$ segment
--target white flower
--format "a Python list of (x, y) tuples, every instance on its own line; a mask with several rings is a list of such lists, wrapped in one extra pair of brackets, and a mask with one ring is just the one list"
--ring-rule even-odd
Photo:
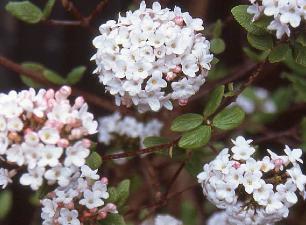
[(37, 167), (34, 169), (28, 170), (28, 173), (25, 173), (21, 176), (20, 181), (21, 184), (26, 186), (28, 185), (34, 190), (38, 190), (38, 188), (42, 185), (43, 181), (43, 175), (45, 171), (45, 168), (41, 167)]
[(12, 179), (11, 178), (17, 173), (14, 171), (8, 171), (7, 169), (1, 168), (0, 169), (0, 186), (2, 186), (2, 189), (5, 189), (9, 183), (12, 183)]
[(100, 196), (100, 192), (91, 191), (87, 190), (85, 190), (84, 194), (84, 198), (80, 200), (80, 204), (85, 206), (89, 209), (92, 209), (104, 205), (104, 201), (102, 200)]
[(298, 189), (302, 192), (305, 190), (306, 181), (306, 177), (302, 172), (299, 166), (296, 166), (291, 169), (287, 170), (287, 171), (291, 178), (293, 182), (294, 183), (295, 183)]
[(39, 137), (44, 143), (49, 144), (55, 144), (59, 141), (60, 137), (58, 131), (56, 129), (52, 128), (44, 128), (38, 132), (38, 135)]
[(22, 130), (24, 125), (23, 124), (22, 120), (21, 119), (17, 117), (18, 118), (10, 118), (7, 123), (7, 129), (10, 131), (14, 131), (18, 132)]
[[(203, 84), (213, 58), (209, 51), (211, 45), (199, 31), (204, 29), (202, 19), (198, 18), (194, 19), (187, 13), (183, 13), (179, 7), (175, 7), (174, 12), (167, 8), (162, 10), (159, 3), (155, 2), (151, 8), (147, 8), (145, 2), (142, 2), (139, 9), (133, 12), (129, 11), (125, 16), (119, 16), (118, 22), (113, 21), (109, 21), (99, 27), (101, 35), (93, 39), (93, 45), (97, 48), (97, 52), (92, 58), (96, 63), (97, 67), (94, 73), (97, 73), (101, 82), (105, 85), (105, 89), (115, 96), (117, 105), (123, 104), (129, 107), (133, 104), (137, 106), (139, 112), (144, 112), (150, 110), (157, 111), (163, 107), (172, 110), (172, 105), (171, 100), (186, 100), (196, 93)], [(195, 83), (194, 88), (188, 84), (189, 81)]]
[(80, 225), (80, 221), (78, 219), (78, 211), (76, 210), (71, 210), (71, 211), (65, 208), (62, 208), (60, 211), (60, 217), (58, 218), (58, 222), (63, 225)]
[(269, 214), (276, 212), (278, 210), (279, 210), (283, 207), (283, 203), (281, 201), (281, 196), (277, 193), (273, 193), (275, 192), (271, 191), (268, 200), (267, 198), (266, 211)]
[(303, 163), (303, 160), (301, 158), (302, 154), (302, 150), (300, 149), (293, 149), (291, 150), (286, 144), (284, 151), (288, 157), (288, 159), (290, 162), (294, 164), (297, 161), (301, 163)]
[(72, 173), (73, 172), (71, 168), (69, 168), (58, 165), (50, 169), (45, 172), (44, 176), (51, 184), (57, 182), (61, 186), (66, 186), (69, 184)]
[(41, 153), (41, 158), (38, 163), (38, 166), (43, 167), (47, 166), (48, 165), (52, 167), (56, 166), (59, 162), (59, 158), (60, 158), (63, 152), (63, 149), (59, 147), (57, 147), (53, 145), (47, 145), (40, 149)]
[(280, 195), (280, 196), (284, 196), (284, 197), (289, 203), (293, 204), (297, 203), (298, 199), (295, 193), (297, 189), (296, 185), (291, 181), (287, 181), (285, 184), (281, 184), (277, 185), (276, 189)]
[(85, 159), (89, 156), (90, 152), (90, 150), (84, 147), (82, 143), (83, 142), (77, 142), (72, 146), (68, 147), (66, 151), (66, 155), (65, 162), (64, 161), (65, 166), (69, 166), (74, 165), (78, 167), (80, 167), (84, 165), (85, 163)]
[(273, 190), (273, 185), (271, 184), (266, 184), (264, 180), (260, 180), (260, 187), (254, 190), (253, 192), (253, 196), (256, 201), (260, 204), (262, 205), (266, 205), (267, 203), (267, 199), (269, 198), (270, 194)]
[(97, 173), (98, 170), (91, 170), (91, 168), (89, 166), (85, 165), (84, 164), (81, 168), (81, 177), (90, 178), (88, 179), (98, 180), (100, 177)]
[(250, 146), (250, 142), (251, 144), (252, 140), (247, 140), (243, 138), (245, 137), (240, 136), (235, 139), (237, 140), (232, 140), (235, 146), (231, 148), (231, 151), (234, 153), (233, 158), (237, 160), (245, 160), (249, 159), (252, 154), (254, 154), (255, 150), (255, 148)]
[(246, 192), (249, 194), (253, 193), (254, 189), (258, 189), (260, 188), (262, 184), (261, 183), (261, 175), (257, 174), (256, 174), (246, 173), (243, 178), (242, 183)]
[(154, 221), (155, 222), (154, 225), (183, 225), (182, 222), (171, 216), (167, 215), (160, 215), (156, 216), (156, 217)]

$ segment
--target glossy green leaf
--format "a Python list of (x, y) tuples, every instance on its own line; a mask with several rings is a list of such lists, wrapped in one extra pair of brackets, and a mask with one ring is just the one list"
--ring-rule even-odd
[(272, 49), (271, 54), (270, 52), (269, 58), (268, 58), (271, 63), (281, 62), (281, 61), (285, 60), (288, 55), (290, 51), (290, 48), (288, 44), (281, 44)]
[(206, 118), (214, 113), (217, 109), (221, 103), (222, 99), (224, 95), (224, 91), (225, 87), (226, 86), (222, 85), (214, 89), (210, 96), (205, 108), (205, 109), (203, 113), (204, 117)]
[[(32, 62), (25, 62), (21, 64), (24, 68), (32, 70), (37, 72), (42, 73), (44, 69), (44, 66), (40, 64)], [(37, 88), (42, 87), (42, 85), (25, 76), (22, 73), (21, 75), (21, 79), (23, 82), (25, 84), (30, 87)]]
[(222, 111), (214, 117), (213, 122), (213, 126), (214, 126), (222, 130), (229, 130), (239, 126), (242, 122), (243, 121), (245, 116), (245, 112), (239, 107), (238, 106), (234, 106), (234, 107), (227, 108)]
[(149, 136), (144, 139), (143, 144), (146, 148), (152, 147), (158, 145), (165, 144), (169, 142), (169, 139), (165, 137), (153, 136)]
[(101, 167), (102, 163), (103, 163), (102, 158), (97, 152), (94, 151), (92, 152), (91, 153), (86, 160), (86, 164), (92, 169), (95, 170)]
[(60, 76), (60, 75), (53, 71), (48, 69), (46, 69), (43, 72), (44, 79), (45, 78), (49, 81), (54, 84), (61, 85), (65, 84), (65, 79)]
[(20, 2), (9, 2), (5, 7), (6, 10), (14, 16), (20, 20), (31, 24), (38, 23), (42, 19), (43, 15), (42, 11), (35, 5), (28, 1), (22, 1)]
[(201, 147), (207, 144), (209, 141), (211, 137), (211, 127), (203, 125), (202, 125), (197, 128), (188, 132), (184, 133), (179, 141), (179, 147), (186, 149), (192, 149)]
[(247, 39), (251, 46), (259, 50), (264, 50), (262, 51), (271, 50), (273, 47), (273, 40), (272, 36), (268, 34), (269, 35), (256, 35), (248, 32)]
[(191, 130), (201, 125), (203, 121), (203, 116), (199, 114), (189, 113), (187, 114), (181, 115), (174, 119), (171, 126), (171, 130), (177, 132), (182, 132)]
[(53, 8), (55, 4), (56, 0), (48, 0), (46, 4), (45, 5), (45, 6), (43, 10), (43, 18), (46, 19), (49, 17), (52, 12)]
[(67, 76), (66, 81), (68, 84), (73, 85), (79, 82), (82, 78), (83, 77), (86, 70), (86, 67), (84, 66), (79, 66), (75, 68), (70, 72), (69, 72)]
[(219, 54), (223, 52), (224, 52), (225, 48), (226, 48), (225, 43), (221, 38), (215, 38), (211, 40), (211, 43), (210, 48), (211, 52), (215, 54)]

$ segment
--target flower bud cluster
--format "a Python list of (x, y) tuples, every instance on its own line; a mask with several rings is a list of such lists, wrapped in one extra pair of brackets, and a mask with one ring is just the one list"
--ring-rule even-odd
[(221, 151), (215, 159), (208, 164), (204, 164), (203, 171), (198, 176), (198, 180), (202, 186), (204, 194), (208, 200), (221, 209), (226, 209), (226, 213), (228, 217), (229, 224), (253, 225), (268, 224), (272, 224), (288, 216), (289, 212), (289, 208), (298, 202), (297, 192), (304, 196), (306, 177), (302, 172), (299, 163), (303, 163), (301, 158), (302, 154), (302, 149), (290, 149), (287, 145), (284, 150), (285, 155), (278, 155), (268, 149), (269, 156), (265, 156), (262, 160), (256, 160), (251, 156), (255, 153), (255, 149), (251, 144), (252, 140), (247, 140), (240, 136), (233, 140), (234, 146), (230, 149), (226, 148)]
[(41, 200), (42, 208), (41, 218), (43, 219), (43, 225), (64, 225), (68, 224), (79, 225), (89, 225), (93, 223), (93, 221), (100, 221), (106, 219), (109, 213), (118, 213), (116, 205), (112, 203), (105, 203), (105, 199), (109, 199), (109, 194), (107, 190), (108, 179), (104, 177), (100, 179), (100, 177), (97, 173), (97, 170), (94, 171), (85, 165), (81, 167), (81, 173), (76, 173), (68, 186), (56, 188), (53, 192), (49, 193), (45, 199)]
[(110, 20), (105, 24), (101, 25), (100, 30), (101, 34), (93, 40), (93, 45), (97, 48), (97, 52), (92, 59), (96, 61), (97, 67), (95, 71), (99, 76), (100, 82), (104, 84), (107, 91), (116, 96), (116, 104), (122, 104), (127, 106), (136, 105), (141, 113), (150, 110), (157, 111), (163, 107), (172, 110), (172, 100), (178, 100), (180, 105), (186, 105), (190, 97), (196, 93), (204, 82), (212, 60), (214, 56), (210, 52), (210, 42), (199, 32), (204, 29), (202, 20), (198, 18), (194, 20), (187, 11), (183, 13), (179, 7), (175, 7), (173, 12), (169, 8), (162, 9), (158, 2), (154, 2), (152, 8), (147, 8), (144, 1), (140, 4), (140, 8), (134, 12), (128, 11), (125, 16), (119, 15), (118, 21)]
[(306, 2), (303, 0), (250, 0), (253, 6), (249, 6), (247, 12), (250, 14), (254, 15), (253, 19), (254, 21), (258, 20), (262, 15), (267, 16), (273, 18), (267, 28), (269, 30), (275, 30), (277, 38), (281, 39), (285, 33), (290, 38), (291, 30), (293, 28), (298, 28), (306, 19)]
[[(63, 86), (58, 91), (41, 89), (36, 93), (34, 89), (24, 90), (20, 92), (12, 91), (7, 94), (0, 94), (0, 156), (5, 163), (20, 168), (25, 168), (26, 172), (21, 175), (20, 182), (23, 185), (29, 185), (33, 190), (37, 190), (42, 184), (44, 179), (50, 184), (58, 184), (63, 187), (69, 183), (70, 178), (79, 167), (85, 165), (85, 160), (89, 154), (91, 142), (86, 137), (97, 132), (97, 123), (94, 119), (93, 114), (88, 112), (88, 107), (83, 98), (79, 97), (75, 99), (74, 104), (71, 104), (68, 98), (71, 94), (71, 87)], [(0, 177), (0, 185), (6, 186), (12, 180), (8, 179), (6, 183)], [(6, 171), (5, 174), (11, 174), (6, 178), (11, 178), (13, 173)]]

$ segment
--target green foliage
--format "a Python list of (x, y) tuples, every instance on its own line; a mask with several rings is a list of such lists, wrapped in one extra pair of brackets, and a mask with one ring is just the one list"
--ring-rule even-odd
[(285, 60), (290, 52), (290, 48), (288, 44), (281, 44), (273, 48), (268, 58), (271, 63), (281, 62), (281, 61)]
[(130, 193), (130, 180), (127, 179), (120, 182), (117, 187), (112, 187), (108, 189), (108, 191), (110, 195), (109, 199), (107, 199), (107, 202), (109, 202), (113, 203), (117, 205), (117, 207), (121, 207), (124, 205), (128, 198)]
[(43, 19), (47, 19), (51, 14), (56, 1), (57, 0), (48, 0), (46, 4), (45, 5), (44, 9), (43, 10)]
[(92, 169), (95, 170), (101, 167), (101, 166), (103, 162), (102, 157), (96, 152), (95, 151), (91, 152), (91, 153), (86, 160), (86, 164)]
[(158, 145), (165, 144), (169, 142), (169, 139), (165, 137), (151, 136), (150, 137), (146, 137), (143, 142), (143, 145), (147, 148), (152, 147)]
[(223, 25), (222, 21), (220, 19), (216, 21), (213, 27), (213, 31), (212, 32), (213, 38), (218, 38), (222, 35), (222, 31)]
[(100, 225), (126, 225), (126, 224), (123, 217), (121, 215), (117, 214), (108, 214), (108, 217), (107, 215), (106, 219), (100, 221), (99, 224)]
[(0, 220), (2, 220), (6, 218), (6, 217), (9, 213), (12, 207), (13, 201), (13, 196), (12, 192), (8, 190), (5, 190), (0, 192)]
[(182, 132), (191, 130), (201, 125), (203, 121), (203, 116), (199, 114), (189, 113), (177, 117), (172, 123), (171, 128), (172, 131), (178, 132)]
[(306, 100), (306, 79), (301, 76), (295, 75), (296, 74), (283, 73), (283, 77), (284, 77), (291, 81), (292, 82), (292, 86), (293, 88), (296, 92), (297, 93), (296, 98), (298, 101), (302, 101), (305, 102)]
[(211, 127), (203, 125), (201, 125), (195, 129), (184, 133), (179, 141), (179, 147), (186, 149), (193, 149), (201, 147), (207, 144), (209, 141), (211, 137)]
[(259, 50), (264, 50), (262, 51), (271, 50), (273, 47), (273, 39), (271, 35), (270, 34), (258, 35), (250, 33), (248, 33), (247, 38), (247, 39), (251, 46)]
[[(59, 85), (63, 85), (67, 84), (69, 85), (73, 85), (77, 83), (81, 80), (85, 73), (86, 69), (86, 67), (82, 66), (78, 66), (73, 69), (68, 73), (66, 78), (65, 78), (59, 74), (52, 70), (45, 67), (45, 66), (38, 63), (32, 62), (24, 62), (26, 63), (22, 63), (22, 66), (26, 68), (37, 72), (41, 74), (42, 74), (43, 78), (44, 78), (53, 84)], [(24, 83), (28, 86), (30, 87), (37, 88), (42, 87), (42, 85), (25, 76), (21, 74), (21, 78)]]
[(264, 51), (256, 52), (251, 49), (247, 47), (244, 47), (243, 50), (248, 57), (253, 60), (257, 62), (261, 62), (265, 60), (269, 55), (270, 54), (270, 50), (266, 51)]
[(235, 7), (231, 9), (231, 11), (236, 21), (245, 29), (250, 33), (260, 35), (266, 34), (267, 33), (264, 29), (252, 22), (252, 18), (253, 16), (248, 13), (247, 12), (247, 8), (250, 6), (248, 5), (239, 5)]
[(245, 113), (240, 107), (236, 106), (228, 108), (227, 108), (222, 111), (213, 118), (213, 126), (218, 128), (222, 130), (229, 130), (237, 127), (241, 124), (244, 119), (245, 115)]
[(206, 105), (205, 109), (203, 113), (204, 117), (206, 118), (213, 114), (217, 109), (221, 103), (222, 100), (224, 95), (225, 86), (223, 85), (221, 85), (214, 89), (213, 91), (209, 97), (209, 99)]
[(82, 78), (86, 70), (86, 67), (84, 66), (79, 66), (75, 68), (69, 72), (67, 76), (66, 81), (68, 84), (73, 85), (79, 82)]
[(296, 42), (300, 44), (304, 47), (306, 47), (306, 33), (304, 32), (300, 34), (299, 34), (296, 40)]
[(219, 38), (215, 38), (211, 40), (211, 44), (210, 48), (211, 52), (215, 54), (219, 54), (225, 51), (226, 46), (224, 41), (222, 40), (224, 39)]
[(40, 22), (43, 17), (43, 12), (35, 5), (28, 1), (22, 1), (20, 2), (9, 2), (5, 7), (6, 10), (18, 19), (22, 21), (27, 23), (34, 24)]
[(303, 45), (296, 43), (294, 47), (294, 53), (293, 55), (296, 63), (304, 67), (306, 67), (306, 47), (303, 46)]
[(183, 224), (194, 225), (198, 224), (197, 223), (197, 212), (195, 206), (191, 203), (193, 202), (188, 201), (184, 201), (181, 206), (181, 218), (183, 222)]

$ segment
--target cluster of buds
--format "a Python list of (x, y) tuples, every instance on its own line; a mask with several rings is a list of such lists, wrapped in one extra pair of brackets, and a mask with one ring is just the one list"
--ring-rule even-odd
[(173, 108), (172, 100), (177, 100), (180, 105), (186, 105), (190, 97), (195, 94), (204, 83), (212, 60), (213, 56), (210, 52), (210, 42), (200, 33), (204, 29), (202, 19), (197, 18), (193, 19), (187, 11), (183, 13), (179, 7), (175, 7), (173, 11), (167, 8), (163, 9), (158, 2), (154, 2), (151, 8), (147, 8), (143, 0), (139, 9), (133, 12), (130, 11), (124, 16), (119, 15), (118, 21), (110, 20), (105, 24), (101, 25), (100, 30), (101, 34), (93, 40), (93, 44), (97, 48), (97, 52), (92, 59), (96, 61), (97, 68), (95, 71), (99, 76), (100, 81), (110, 93), (116, 97), (116, 104), (122, 104), (127, 106), (136, 105), (140, 112), (144, 112), (150, 110), (157, 111), (164, 107), (170, 110)]
[[(85, 137), (97, 132), (97, 123), (94, 119), (93, 114), (88, 112), (88, 106), (82, 97), (77, 97), (72, 105), (68, 99), (71, 94), (71, 88), (67, 86), (63, 86), (58, 91), (41, 89), (36, 93), (34, 89), (24, 90), (20, 92), (12, 91), (7, 94), (0, 94), (0, 155), (4, 165), (19, 168), (25, 168), (25, 172), (20, 176), (20, 183), (23, 185), (29, 185), (33, 190), (37, 190), (42, 184), (45, 178), (50, 185), (57, 184), (61, 186), (67, 186), (72, 175), (83, 165), (90, 152), (91, 141)], [(11, 171), (3, 168), (0, 178), (0, 184), (4, 187), (10, 182), (15, 170)]]
[(198, 181), (202, 184), (203, 192), (207, 199), (221, 209), (226, 209), (228, 224), (250, 225), (273, 224), (288, 216), (290, 207), (298, 202), (297, 191), (304, 197), (305, 191), (306, 177), (302, 172), (299, 163), (303, 162), (301, 158), (302, 154), (302, 149), (290, 149), (287, 145), (284, 151), (286, 155), (278, 155), (268, 149), (270, 156), (266, 156), (261, 160), (256, 160), (251, 157), (255, 152), (255, 148), (249, 144), (253, 141), (251, 140), (246, 140), (240, 136), (233, 140), (234, 145), (230, 150), (227, 148), (223, 149), (214, 160), (209, 163), (204, 165), (203, 170), (198, 176)]
[(62, 225), (66, 224), (79, 225), (90, 225), (94, 221), (100, 221), (106, 219), (109, 214), (118, 213), (116, 205), (112, 203), (105, 203), (105, 200), (109, 198), (109, 194), (107, 191), (108, 180), (105, 176), (100, 179), (100, 177), (97, 173), (97, 170), (94, 171), (85, 165), (81, 167), (81, 173), (76, 173), (68, 186), (56, 188), (53, 192), (49, 193), (45, 199), (41, 200), (42, 208), (41, 218), (43, 219), (43, 225)]

